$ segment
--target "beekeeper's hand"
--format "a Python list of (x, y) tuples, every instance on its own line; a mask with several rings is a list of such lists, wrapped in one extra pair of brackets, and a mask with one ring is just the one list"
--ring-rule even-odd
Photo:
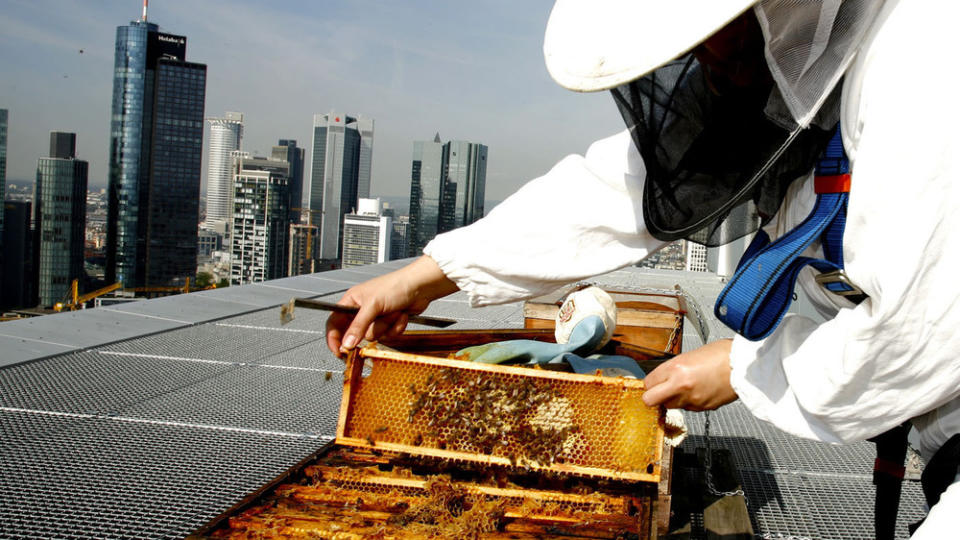
[(730, 383), (730, 353), (732, 340), (727, 339), (714, 342), (687, 353), (678, 356), (662, 364), (648, 374), (645, 380), (646, 390), (643, 396), (643, 401), (650, 406), (662, 405), (668, 408), (680, 408), (694, 411), (711, 410), (736, 400), (737, 396)]
[(429, 256), (422, 256), (406, 267), (357, 285), (346, 291), (338, 304), (360, 307), (358, 314), (332, 313), (328, 318), (326, 328), (327, 345), (334, 354), (341, 355), (353, 348), (363, 339), (374, 340), (385, 335), (398, 335), (405, 329), (409, 316), (423, 312), (431, 301), (457, 291), (457, 285), (446, 277), (435, 262)]

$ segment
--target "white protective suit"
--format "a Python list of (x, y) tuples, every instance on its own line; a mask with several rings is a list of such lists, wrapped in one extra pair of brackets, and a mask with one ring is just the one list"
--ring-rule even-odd
[[(736, 337), (731, 354), (733, 388), (752, 413), (797, 436), (835, 443), (864, 440), (912, 418), (917, 431), (912, 439), (927, 460), (952, 435), (960, 432), (960, 244), (960, 149), (957, 68), (953, 56), (956, 17), (944, 12), (953, 9), (934, 0), (908, 1), (887, 4), (844, 79), (841, 125), (853, 177), (844, 242), (845, 273), (870, 296), (857, 307), (817, 287), (808, 268), (800, 275), (799, 284), (831, 319), (821, 324), (789, 314), (772, 335), (759, 343)], [(584, 157), (568, 156), (542, 177), (533, 180), (475, 224), (438, 236), (424, 250), (477, 306), (513, 301), (544, 294), (562, 285), (638, 262), (663, 245), (647, 233), (640, 212), (645, 169), (627, 131), (592, 144)], [(777, 217), (766, 227), (773, 239), (807, 217), (815, 199), (811, 178), (794, 183)], [(947, 491), (915, 538), (954, 537), (954, 516), (960, 514), (959, 482)]]

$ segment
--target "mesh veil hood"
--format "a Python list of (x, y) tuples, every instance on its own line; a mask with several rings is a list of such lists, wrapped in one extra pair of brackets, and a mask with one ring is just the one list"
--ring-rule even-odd
[(790, 184), (810, 171), (831, 136), (839, 118), (840, 81), (881, 6), (883, 0), (766, 0), (755, 5), (753, 12), (764, 42), (755, 52), (766, 72), (749, 85), (725, 84), (695, 50), (660, 67), (646, 75), (610, 90), (643, 158), (647, 173), (643, 197), (644, 220), (650, 233), (664, 242), (684, 238), (709, 246), (722, 245), (752, 232), (775, 215)]

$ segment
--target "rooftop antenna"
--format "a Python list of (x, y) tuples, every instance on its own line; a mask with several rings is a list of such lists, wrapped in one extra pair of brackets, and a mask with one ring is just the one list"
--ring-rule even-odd
[(143, 0), (143, 7), (141, 20), (142, 22), (146, 22), (147, 20), (147, 16), (148, 0)]

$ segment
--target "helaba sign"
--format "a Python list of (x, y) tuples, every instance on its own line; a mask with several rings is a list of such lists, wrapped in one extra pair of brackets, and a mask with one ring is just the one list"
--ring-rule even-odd
[(166, 34), (158, 34), (158, 40), (164, 42), (182, 46), (185, 45), (185, 38), (181, 36), (170, 35)]

